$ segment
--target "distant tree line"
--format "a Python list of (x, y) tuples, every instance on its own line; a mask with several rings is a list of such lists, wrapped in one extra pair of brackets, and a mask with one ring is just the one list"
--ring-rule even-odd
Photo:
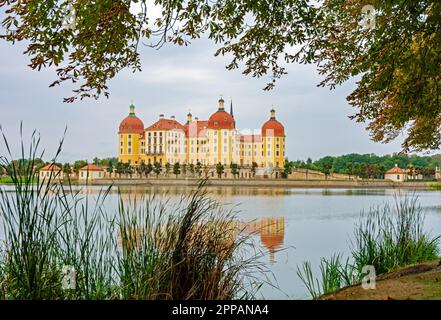
[(370, 178), (384, 178), (386, 171), (397, 165), (401, 168), (405, 168), (409, 169), (411, 175), (417, 175), (421, 174), (424, 177), (432, 177), (435, 173), (435, 167), (441, 167), (441, 154), (429, 156), (409, 155), (402, 153), (397, 153), (390, 155), (381, 156), (374, 154), (359, 154), (354, 153), (338, 156), (326, 156), (314, 161), (310, 157), (305, 161), (301, 160), (293, 161), (287, 161), (285, 167), (285, 171), (289, 171), (293, 168), (300, 168), (320, 171), (327, 175), (334, 173), (347, 174), (351, 176), (358, 176), (365, 179)]

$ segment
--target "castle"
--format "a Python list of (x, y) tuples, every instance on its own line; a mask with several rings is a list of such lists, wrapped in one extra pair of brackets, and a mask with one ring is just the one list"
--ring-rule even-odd
[(259, 134), (242, 134), (236, 128), (236, 121), (234, 116), (232, 102), (230, 108), (230, 112), (225, 111), (225, 101), (221, 98), (218, 102), (218, 110), (211, 115), (208, 120), (200, 120), (189, 112), (185, 125), (178, 122), (174, 116), (166, 119), (162, 113), (156, 122), (146, 128), (143, 122), (135, 114), (135, 106), (131, 104), (129, 115), (120, 122), (118, 137), (118, 158), (120, 162), (128, 163), (135, 166), (142, 163), (149, 164), (158, 163), (162, 165), (178, 163), (183, 164), (200, 164), (206, 166), (214, 166), (220, 163), (224, 165), (236, 164), (242, 167), (249, 167), (253, 166), (283, 168), (285, 161), (285, 134), (284, 127), (276, 118), (275, 109), (270, 110), (270, 117), (262, 126)]

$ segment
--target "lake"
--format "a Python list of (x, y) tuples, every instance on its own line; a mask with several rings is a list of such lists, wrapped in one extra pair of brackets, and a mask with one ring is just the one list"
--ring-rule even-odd
[[(441, 192), (428, 190), (390, 189), (325, 189), (275, 188), (209, 187), (208, 191), (211, 196), (227, 206), (234, 206), (240, 221), (249, 223), (247, 230), (253, 233), (255, 238), (265, 253), (263, 260), (274, 275), (273, 283), (277, 288), (264, 284), (258, 297), (268, 299), (308, 299), (309, 295), (296, 273), (296, 267), (307, 259), (317, 268), (321, 257), (329, 257), (336, 253), (340, 253), (347, 257), (350, 253), (350, 242), (355, 224), (359, 221), (361, 212), (374, 206), (386, 203), (393, 204), (395, 197), (417, 195), (419, 202), (426, 214), (426, 229), (433, 235), (441, 235)], [(148, 187), (133, 186), (120, 188), (122, 195), (127, 198), (143, 194), (166, 194), (177, 199), (182, 195), (191, 192), (192, 187)], [(115, 187), (104, 204), (112, 211), (116, 211), (118, 200), (117, 191)], [(97, 194), (102, 187), (90, 186), (85, 191), (92, 195)]]

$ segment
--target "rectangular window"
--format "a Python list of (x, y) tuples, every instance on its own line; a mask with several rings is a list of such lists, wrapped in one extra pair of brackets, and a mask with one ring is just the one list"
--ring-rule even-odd
[(128, 149), (128, 154), (131, 154), (131, 148)]

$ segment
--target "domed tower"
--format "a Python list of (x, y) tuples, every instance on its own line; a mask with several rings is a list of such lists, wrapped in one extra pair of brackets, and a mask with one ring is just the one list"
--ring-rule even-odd
[(277, 168), (283, 168), (285, 163), (285, 136), (284, 127), (276, 118), (276, 113), (274, 109), (271, 109), (270, 114), (270, 119), (263, 124), (262, 129), (263, 156), (265, 166), (273, 166)]
[(220, 162), (225, 165), (229, 165), (231, 163), (233, 154), (233, 141), (232, 141), (235, 129), (235, 122), (233, 116), (225, 110), (223, 97), (218, 100), (218, 110), (210, 116), (207, 126), (210, 143), (209, 148), (210, 152), (208, 161), (210, 165), (215, 165)]
[(133, 165), (139, 165), (140, 159), (144, 146), (144, 125), (142, 121), (135, 115), (135, 107), (132, 103), (130, 106), (129, 115), (123, 119), (119, 126), (119, 130), (118, 135), (119, 137), (118, 142), (119, 146), (118, 151), (118, 160), (125, 163), (129, 163)]

